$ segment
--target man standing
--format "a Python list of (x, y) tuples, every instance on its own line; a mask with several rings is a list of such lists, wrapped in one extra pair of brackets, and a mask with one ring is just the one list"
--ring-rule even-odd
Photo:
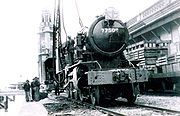
[(31, 83), (31, 88), (32, 100), (33, 102), (35, 99), (35, 84), (34, 83), (35, 79), (33, 79)]
[(54, 83), (55, 95), (60, 95), (59, 86), (59, 82), (56, 82), (54, 79)]
[(26, 80), (25, 85), (24, 83), (23, 88), (25, 92), (25, 96), (26, 102), (29, 102), (30, 98), (30, 87), (29, 80)]
[(36, 76), (34, 79), (34, 89), (33, 87), (34, 91), (34, 99), (35, 101), (39, 101), (40, 99), (40, 92), (39, 94), (40, 87), (40, 83), (38, 78)]

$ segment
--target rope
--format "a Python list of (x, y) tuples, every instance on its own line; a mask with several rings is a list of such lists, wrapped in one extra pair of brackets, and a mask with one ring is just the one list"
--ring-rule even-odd
[(63, 4), (63, 0), (62, 1), (62, 26), (66, 37), (66, 41), (67, 41), (67, 37), (68, 37), (65, 26), (64, 21), (64, 15)]
[(82, 29), (84, 27), (83, 24), (82, 20), (81, 20), (78, 7), (77, 2), (76, 0), (75, 0), (75, 4), (78, 16), (79, 20), (79, 23)]
[(58, 31), (58, 42), (57, 40), (58, 44), (57, 42), (58, 47), (57, 45), (58, 48), (59, 44), (61, 45), (62, 44), (61, 41), (61, 21), (60, 8), (60, 4), (61, 4), (60, 0), (58, 2), (57, 16), (57, 22), (58, 28), (57, 26), (58, 30), (57, 33)]
[(56, 18), (55, 20), (56, 12), (56, 0), (55, 0), (54, 7), (54, 15), (53, 19), (54, 18), (53, 23), (54, 27), (55, 25)]

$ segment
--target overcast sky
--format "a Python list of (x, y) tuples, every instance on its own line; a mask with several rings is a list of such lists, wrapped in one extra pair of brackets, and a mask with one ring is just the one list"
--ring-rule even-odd
[[(0, 45), (0, 85), (4, 84), (7, 82), (14, 82), (22, 80), (23, 81), (27, 79), (31, 79), (35, 76), (38, 76), (37, 59), (37, 51), (38, 39), (39, 25), (41, 20), (41, 16), (42, 10), (48, 9), (52, 13), (54, 5), (54, 0), (1, 0), (0, 3)], [(120, 13), (120, 19), (125, 22), (137, 15), (144, 10), (159, 0), (77, 0), (78, 7), (80, 16), (85, 26), (89, 26), (92, 22), (95, 16), (102, 14), (107, 7), (115, 7)], [(66, 29), (69, 35), (73, 35), (79, 30), (79, 26), (75, 4), (74, 0), (64, 0), (64, 21)]]

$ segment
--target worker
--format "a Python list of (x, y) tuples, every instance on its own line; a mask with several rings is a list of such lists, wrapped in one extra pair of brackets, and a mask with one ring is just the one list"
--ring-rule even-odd
[(36, 100), (35, 99), (35, 87), (34, 80), (35, 82), (34, 78), (31, 83), (31, 89), (32, 101)]
[(26, 102), (29, 102), (30, 100), (30, 85), (29, 80), (26, 80), (25, 85), (24, 83), (23, 88), (25, 92), (25, 96)]
[(54, 83), (55, 95), (60, 95), (59, 86), (59, 82), (56, 82), (54, 79)]
[(40, 91), (40, 84), (39, 79), (40, 78), (36, 77), (34, 79), (34, 89), (33, 87), (34, 91), (34, 99), (35, 101), (39, 101), (40, 99), (40, 94), (39, 89)]
[(69, 36), (68, 37), (67, 46), (68, 56), (68, 60), (70, 65), (72, 65), (74, 62), (74, 45), (75, 43), (73, 39)]

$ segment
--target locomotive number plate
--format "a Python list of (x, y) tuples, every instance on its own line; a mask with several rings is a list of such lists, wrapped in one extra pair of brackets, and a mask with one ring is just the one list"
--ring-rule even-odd
[(118, 28), (102, 28), (101, 31), (103, 33), (111, 33), (118, 32)]
[(112, 76), (112, 72), (108, 71), (89, 71), (88, 74), (88, 85), (98, 85), (109, 84), (113, 84)]

